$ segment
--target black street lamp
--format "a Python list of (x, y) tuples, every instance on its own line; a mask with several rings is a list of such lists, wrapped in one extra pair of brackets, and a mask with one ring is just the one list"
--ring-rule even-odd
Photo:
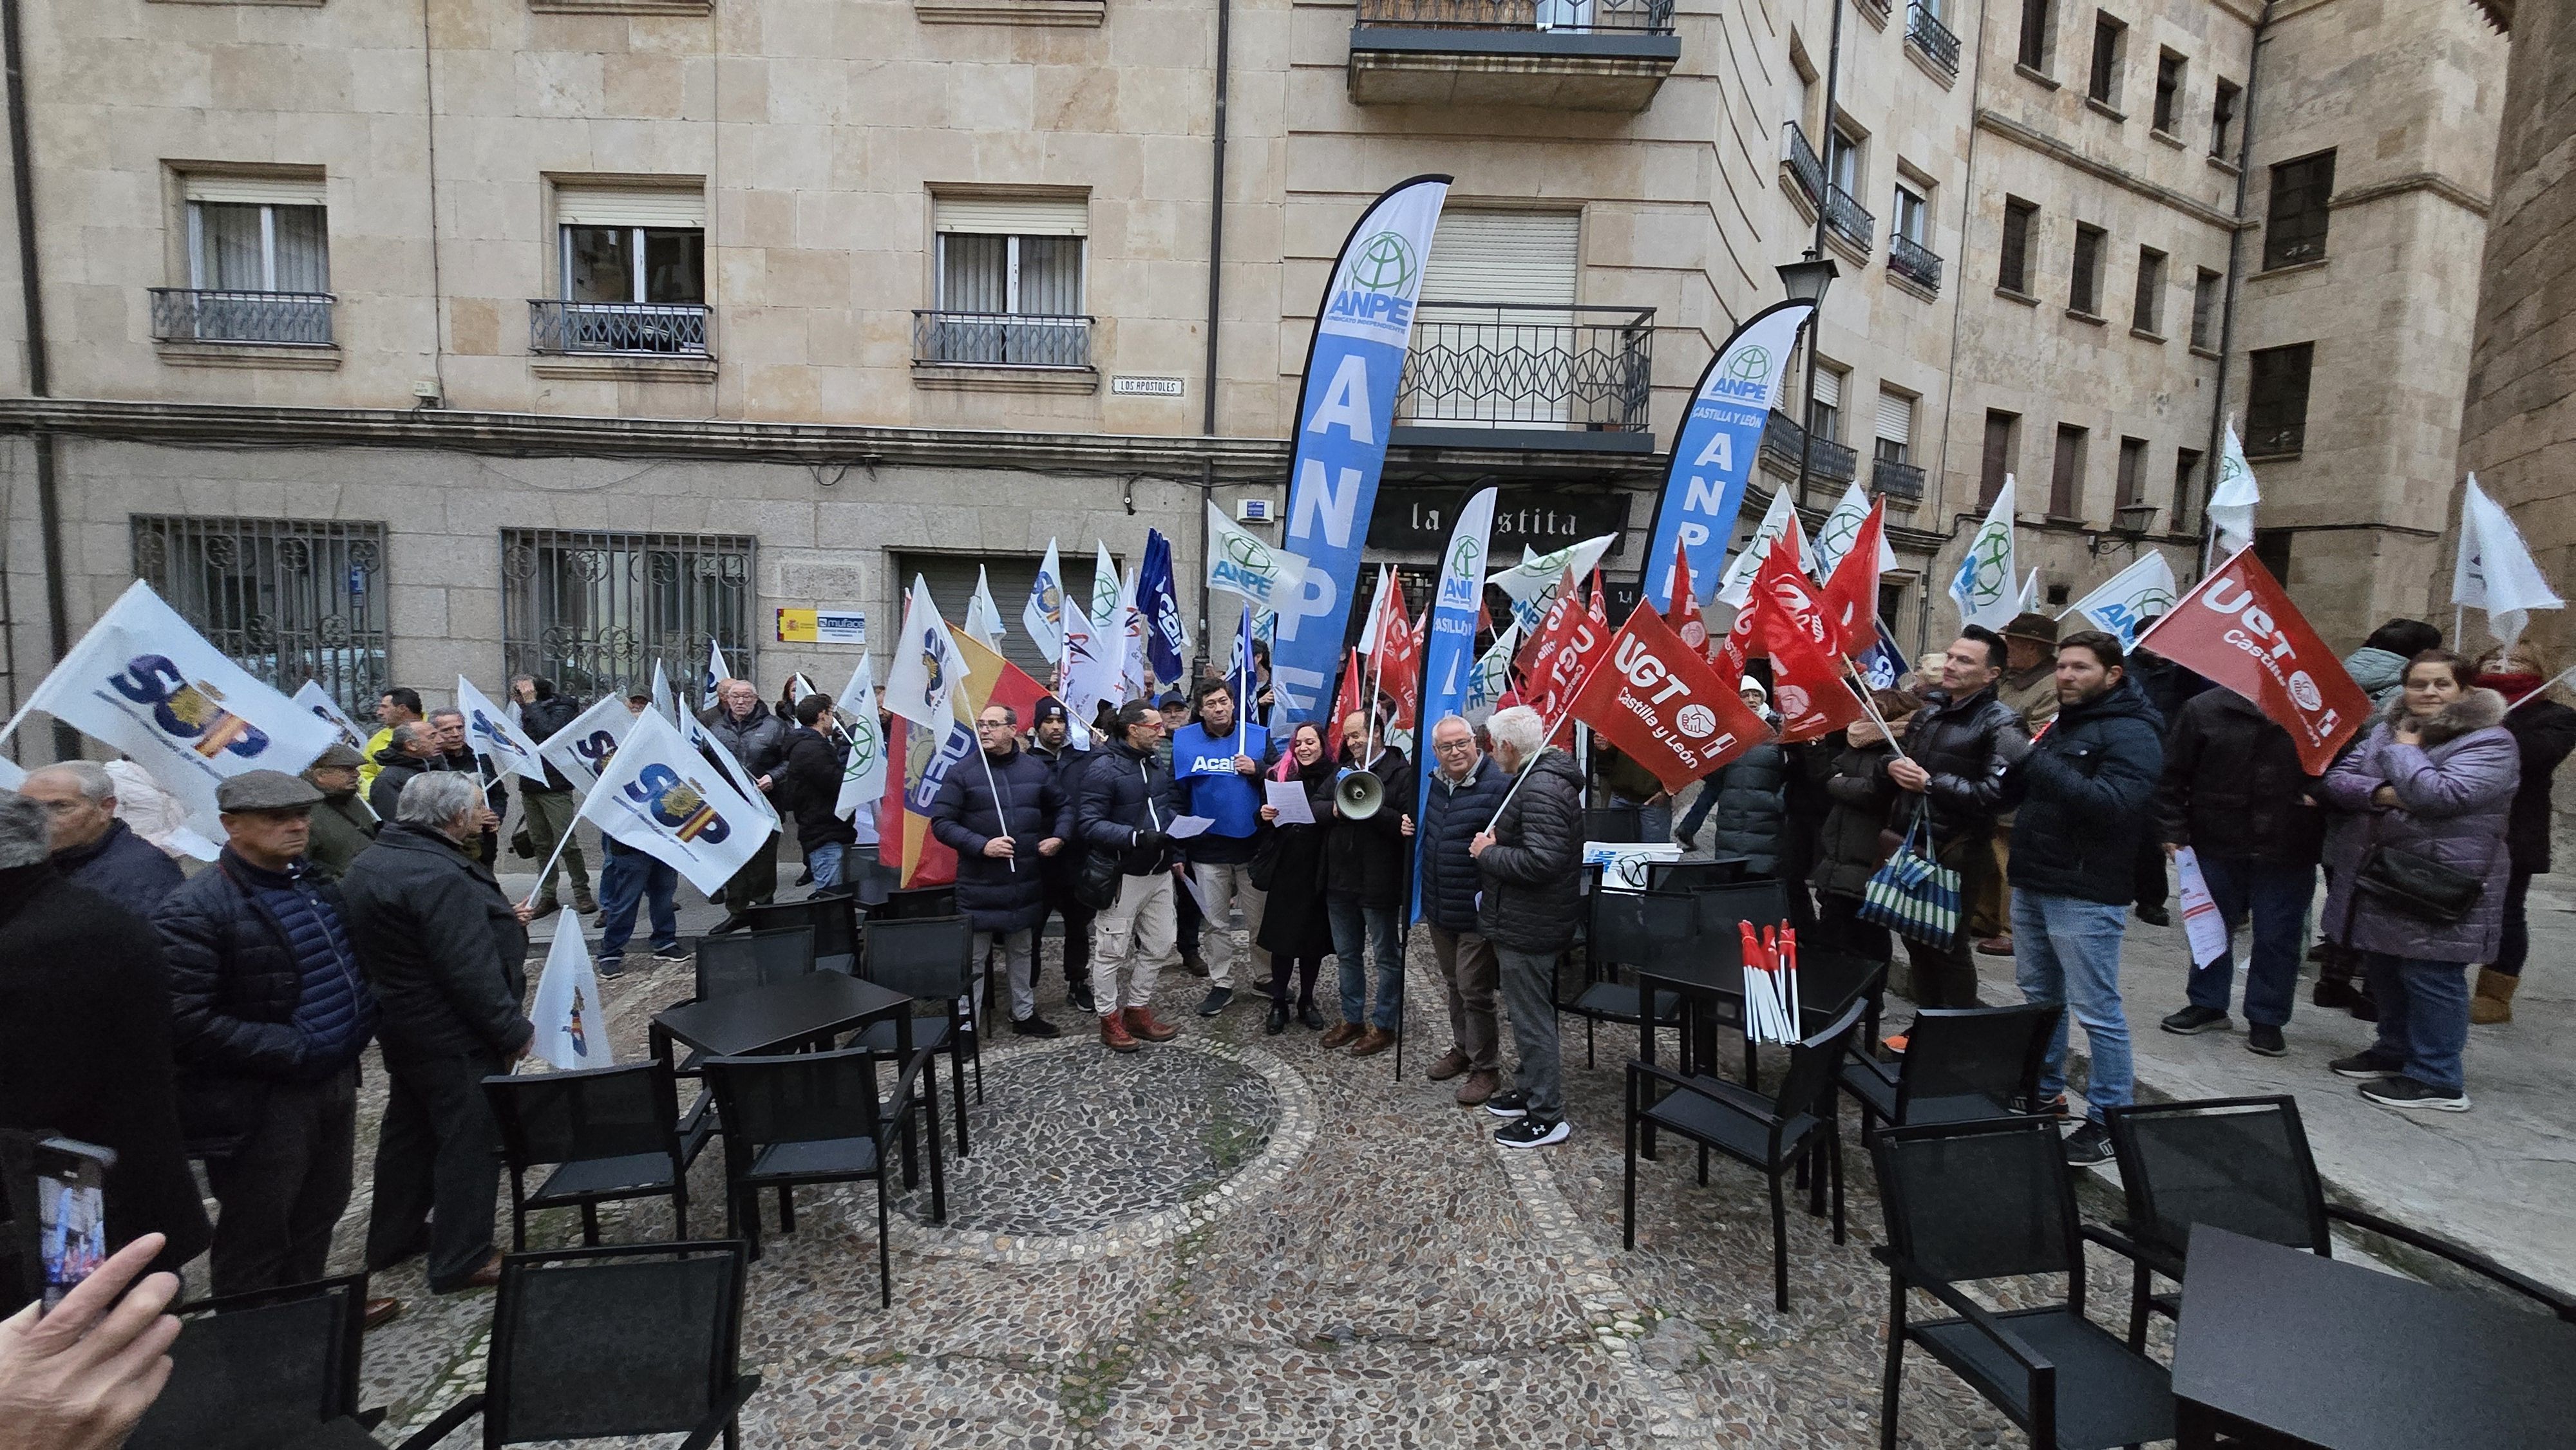
[(1807, 508), (1813, 420), (1812, 396), (1817, 367), (1815, 340), (1825, 295), (1839, 271), (1835, 263), (1817, 248), (1810, 248), (1799, 262), (1779, 264), (1776, 269), (1789, 300), (1812, 302), (1815, 307), (1806, 323), (1805, 371), (1801, 397), (1809, 400), (1806, 417), (1799, 420), (1800, 449), (1795, 498), (1797, 506)]

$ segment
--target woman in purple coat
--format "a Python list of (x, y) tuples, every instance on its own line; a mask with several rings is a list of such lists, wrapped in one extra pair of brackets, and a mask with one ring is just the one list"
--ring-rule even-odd
[[(2472, 687), (2468, 664), (2448, 651), (2425, 651), (2408, 662), (2402, 690), (2389, 700), (2358, 746), (2328, 771), (2318, 795), (2342, 812), (2326, 847), (2332, 883), (2320, 931), (2362, 953), (2378, 1015), (2374, 1046), (2330, 1065), (2338, 1075), (2363, 1080), (2362, 1095), (2391, 1109), (2467, 1110), (2462, 1061), (2469, 1020), (2467, 965), (2492, 960), (2499, 944), (2510, 863), (2504, 832), (2521, 773), (2518, 746), (2503, 725), (2505, 702), (2495, 691)], [(2437, 863), (2479, 881), (2477, 896), (2460, 921), (2441, 923), (2358, 887), (2364, 865), (2374, 852), (2400, 852)]]

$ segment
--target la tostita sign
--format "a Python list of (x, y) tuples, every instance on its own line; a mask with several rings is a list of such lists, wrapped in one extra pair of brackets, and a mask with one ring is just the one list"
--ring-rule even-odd
[[(1542, 554), (1603, 534), (1622, 535), (1628, 522), (1631, 495), (1622, 491), (1577, 494), (1555, 487), (1527, 485), (1499, 490), (1486, 554), (1495, 569), (1517, 561), (1524, 544)], [(1381, 490), (1368, 527), (1367, 544), (1373, 550), (1404, 552), (1445, 550), (1458, 512), (1475, 493), (1471, 488), (1418, 489), (1389, 486)], [(1616, 556), (1621, 545), (1613, 543), (1611, 553)]]

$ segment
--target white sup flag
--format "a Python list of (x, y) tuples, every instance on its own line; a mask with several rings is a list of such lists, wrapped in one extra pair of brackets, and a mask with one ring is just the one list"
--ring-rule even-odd
[(520, 729), (515, 716), (498, 708), (463, 676), (458, 676), (456, 697), (458, 709), (465, 714), (469, 744), (505, 771), (516, 773), (542, 787), (548, 783), (537, 744)]
[(907, 601), (901, 632), (895, 642), (882, 697), (886, 709), (914, 723), (945, 732), (952, 718), (951, 698), (969, 675), (968, 664), (942, 618), (922, 576), (917, 574)]
[(363, 751), (370, 734), (359, 727), (314, 680), (308, 679), (290, 698), (296, 703), (303, 706), (316, 716), (332, 724), (353, 748)]
[(1051, 537), (1043, 563), (1033, 582), (1021, 616), (1023, 627), (1050, 664), (1062, 658), (1065, 622), (1065, 602), (1057, 539)]
[(558, 918), (558, 928), (539, 981), (530, 1016), (534, 1031), (530, 1051), (555, 1069), (567, 1071), (611, 1066), (614, 1062), (603, 1001), (594, 967), (576, 916), (569, 914)]
[(578, 789), (585, 790), (594, 785), (635, 718), (617, 692), (613, 691), (538, 745), (541, 756)]
[(719, 686), (723, 681), (732, 677), (729, 667), (715, 638), (710, 636), (709, 655), (701, 685), (701, 711), (711, 711), (719, 705)]
[(20, 714), (39, 709), (129, 756), (183, 804), (200, 832), (221, 837), (215, 789), (226, 778), (263, 768), (297, 774), (312, 763), (340, 735), (337, 728), (226, 658), (140, 580), (135, 582), (103, 615), (29, 696)]
[(716, 736), (696, 716), (683, 716), (678, 727), (683, 742), (698, 752), (699, 758), (722, 775), (728, 785), (748, 800), (759, 814), (773, 826), (780, 821), (776, 810), (741, 764)]
[(681, 714), (676, 696), (663, 663), (656, 659), (651, 687), (652, 707), (666, 719), (676, 723)]
[(584, 802), (580, 814), (607, 835), (672, 866), (702, 892), (715, 893), (758, 850), (767, 848), (771, 820), (657, 715), (639, 716)]
[(979, 564), (977, 585), (968, 602), (962, 627), (967, 634), (994, 651), (999, 652), (999, 640), (1006, 631), (990, 591), (988, 574), (985, 566)]

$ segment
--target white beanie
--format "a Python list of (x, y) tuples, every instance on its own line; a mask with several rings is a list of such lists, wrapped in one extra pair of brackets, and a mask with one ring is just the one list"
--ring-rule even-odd
[(1767, 700), (1768, 692), (1760, 680), (1746, 674), (1741, 679), (1739, 686), (1739, 694), (1752, 693), (1760, 695)]

